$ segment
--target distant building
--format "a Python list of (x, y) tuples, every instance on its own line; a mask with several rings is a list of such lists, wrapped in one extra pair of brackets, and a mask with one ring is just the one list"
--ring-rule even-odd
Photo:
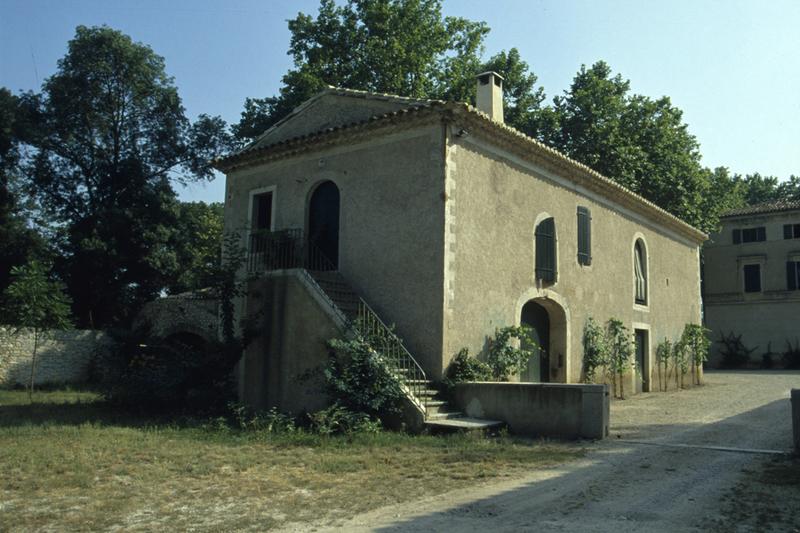
[[(744, 348), (752, 349), (751, 364), (761, 364), (763, 355), (768, 352), (779, 354), (785, 350), (787, 341), (794, 343), (800, 338), (800, 201), (777, 201), (730, 211), (723, 216), (721, 230), (711, 236), (704, 249), (704, 298), (706, 326), (712, 330), (712, 340), (719, 341), (722, 335), (740, 336)], [(714, 342), (710, 364), (717, 365), (723, 363), (721, 357), (722, 343)], [(780, 356), (773, 355), (774, 362), (780, 362)]]

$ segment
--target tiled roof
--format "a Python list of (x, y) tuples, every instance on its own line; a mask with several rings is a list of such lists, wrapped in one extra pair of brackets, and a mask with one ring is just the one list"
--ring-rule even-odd
[[(528, 155), (534, 154), (571, 171), (583, 174), (581, 181), (591, 189), (616, 199), (626, 205), (636, 204), (654, 216), (658, 222), (665, 223), (696, 242), (707, 240), (707, 235), (658, 206), (584, 164), (579, 162), (509, 126), (492, 120), (486, 113), (464, 102), (447, 102), (439, 100), (423, 100), (332, 87), (319, 94), (334, 94), (366, 98), (375, 98), (407, 102), (409, 107), (375, 116), (365, 120), (342, 125), (257, 147), (257, 141), (232, 154), (214, 161), (214, 167), (226, 173), (239, 167), (251, 165), (266, 160), (272, 155), (281, 157), (297, 153), (319, 142), (326, 142), (333, 136), (400, 121), (426, 114), (443, 112), (468, 118), (472, 123), (479, 123), (480, 128), (491, 132), (496, 142), (503, 140), (517, 144)], [(298, 108), (307, 105), (308, 101)]]
[(735, 209), (724, 213), (722, 216), (724, 218), (729, 217), (768, 213), (795, 210), (800, 210), (800, 200), (795, 200), (781, 199), (775, 201), (767, 202)]

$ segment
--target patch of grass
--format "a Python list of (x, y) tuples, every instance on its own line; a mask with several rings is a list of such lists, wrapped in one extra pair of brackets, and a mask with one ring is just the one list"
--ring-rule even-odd
[(114, 412), (90, 391), (40, 391), (29, 405), (25, 391), (0, 391), (0, 523), (14, 530), (124, 528), (129, 529), (264, 530), (291, 522), (333, 521), (386, 504), (432, 496), (481, 481), (519, 474), (532, 469), (571, 460), (582, 455), (582, 450), (575, 445), (499, 437), (491, 438), (470, 434), (443, 436), (414, 436), (398, 433), (357, 434), (345, 437), (325, 437), (302, 431), (280, 434), (235, 430), (221, 420), (143, 418)]

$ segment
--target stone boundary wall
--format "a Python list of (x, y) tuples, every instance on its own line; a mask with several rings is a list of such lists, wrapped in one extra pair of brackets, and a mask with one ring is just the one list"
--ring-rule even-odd
[[(110, 349), (113, 344), (111, 337), (106, 333), (98, 330), (56, 330), (50, 332), (40, 344), (37, 350), (35, 380), (35, 385), (69, 383), (83, 383), (88, 381), (93, 360), (98, 352)], [(15, 335), (15, 328), (0, 325), (0, 387), (10, 387), (28, 384), (31, 368), (31, 363), (34, 341), (32, 332), (24, 330)]]

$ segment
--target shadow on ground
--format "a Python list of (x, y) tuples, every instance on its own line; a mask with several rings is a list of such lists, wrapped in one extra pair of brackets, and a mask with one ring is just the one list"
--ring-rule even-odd
[[(588, 459), (573, 467), (569, 466), (553, 469), (538, 479), (486, 497), (440, 510), (432, 510), (407, 519), (379, 526), (378, 531), (544, 531), (695, 531), (719, 518), (722, 496), (739, 482), (744, 472), (772, 458), (764, 455), (706, 449), (701, 446), (714, 446), (788, 450), (791, 445), (791, 420), (788, 400), (777, 400), (758, 408), (709, 424), (663, 424), (657, 428), (662, 437), (650, 439), (655, 446), (634, 444), (611, 439), (598, 443)], [(688, 444), (699, 448), (669, 448), (670, 443)]]

